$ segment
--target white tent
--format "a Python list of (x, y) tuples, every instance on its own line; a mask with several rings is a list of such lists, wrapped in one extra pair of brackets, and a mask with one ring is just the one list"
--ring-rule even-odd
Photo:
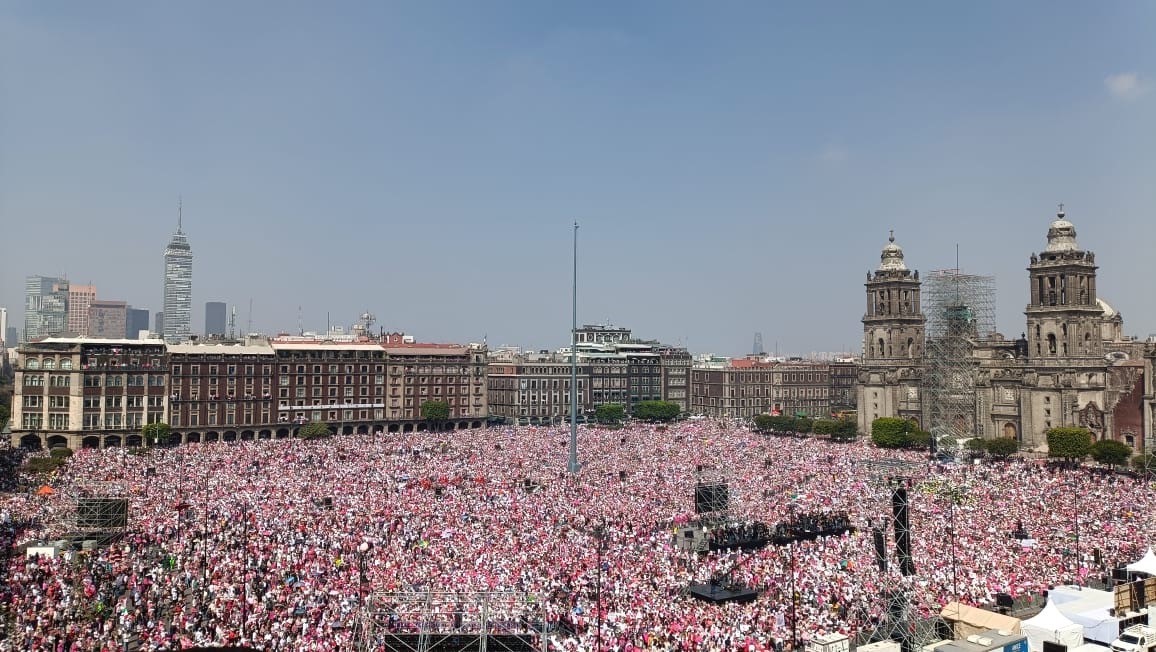
[(1031, 652), (1038, 652), (1042, 650), (1044, 641), (1052, 642), (1067, 646), (1070, 651), (1084, 643), (1084, 627), (1074, 622), (1064, 615), (1050, 599), (1044, 609), (1037, 615), (1021, 622), (1022, 632), (1028, 637)]
[(1127, 571), (1135, 573), (1144, 573), (1149, 575), (1156, 576), (1156, 555), (1150, 547), (1144, 556), (1138, 561), (1126, 566)]
[(1049, 602), (1054, 603), (1062, 614), (1072, 621), (1083, 626), (1085, 639), (1108, 645), (1117, 638), (1120, 630), (1120, 618), (1109, 613), (1115, 601), (1112, 592), (1076, 586), (1061, 585), (1053, 588), (1049, 593)]

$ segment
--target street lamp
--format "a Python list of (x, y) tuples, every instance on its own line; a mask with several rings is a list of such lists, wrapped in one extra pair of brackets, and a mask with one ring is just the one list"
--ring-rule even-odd
[[(791, 646), (792, 652), (796, 651), (798, 646), (797, 633), (797, 621), (796, 606), (797, 600), (795, 582), (796, 569), (795, 548), (798, 540), (792, 539), (788, 544), (790, 569), (789, 588), (790, 594), (791, 632), (792, 642)], [(794, 526), (796, 510), (796, 504), (792, 501), (789, 505), (789, 510), (792, 527)]]

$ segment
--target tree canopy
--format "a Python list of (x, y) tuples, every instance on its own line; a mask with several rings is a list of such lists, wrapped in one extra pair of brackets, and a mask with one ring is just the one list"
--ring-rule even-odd
[(1019, 448), (1019, 443), (1017, 439), (1013, 437), (999, 437), (986, 441), (986, 450), (994, 457), (998, 459), (1005, 459), (1016, 453)]
[(677, 403), (666, 401), (642, 401), (635, 406), (633, 412), (634, 417), (642, 420), (654, 422), (668, 422), (677, 418), (682, 410)]
[(167, 423), (161, 422), (148, 423), (142, 427), (142, 438), (146, 445), (151, 446), (157, 446), (169, 442), (171, 432), (171, 428)]
[(871, 434), (872, 442), (877, 446), (884, 448), (904, 448), (908, 445), (909, 433), (916, 428), (913, 423), (905, 419), (892, 417), (882, 417), (874, 420), (871, 425)]
[(323, 421), (312, 421), (300, 427), (297, 432), (297, 436), (302, 439), (311, 440), (329, 437), (333, 435), (327, 423)]
[(1104, 439), (1095, 442), (1091, 447), (1091, 455), (1095, 461), (1112, 466), (1117, 466), (1127, 464), (1133, 453), (1132, 448), (1122, 442), (1108, 439)]
[(1073, 427), (1057, 427), (1046, 430), (1046, 438), (1050, 457), (1061, 458), (1070, 461), (1077, 461), (1085, 457), (1092, 451), (1092, 433), (1085, 428)]
[(595, 409), (595, 418), (598, 423), (603, 424), (614, 424), (621, 423), (625, 418), (625, 409), (624, 405), (617, 403), (606, 403), (598, 405)]
[(449, 420), (451, 411), (448, 402), (441, 400), (430, 400), (422, 403), (420, 407), (422, 418), (438, 429), (447, 421)]

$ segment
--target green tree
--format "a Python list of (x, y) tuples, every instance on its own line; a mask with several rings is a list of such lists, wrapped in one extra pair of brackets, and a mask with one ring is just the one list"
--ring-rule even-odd
[(841, 442), (850, 442), (855, 440), (858, 435), (858, 428), (855, 419), (843, 418), (838, 420), (836, 428), (831, 435), (832, 441)]
[(890, 417), (882, 417), (874, 420), (871, 426), (871, 432), (872, 442), (877, 446), (883, 448), (905, 448), (909, 442), (909, 433), (914, 429), (914, 425), (906, 419)]
[(167, 423), (159, 422), (155, 422), (144, 425), (142, 429), (142, 437), (143, 441), (146, 446), (157, 446), (167, 444), (170, 440), (171, 432), (171, 428)]
[(679, 416), (680, 408), (677, 403), (665, 401), (642, 401), (635, 406), (633, 412), (633, 416), (644, 421), (655, 422), (668, 422), (673, 420)]
[(1050, 457), (1061, 458), (1070, 462), (1078, 461), (1088, 455), (1091, 451), (1093, 441), (1091, 432), (1085, 428), (1071, 427), (1057, 427), (1046, 430), (1046, 438)]
[(793, 431), (797, 433), (808, 433), (812, 432), (814, 420), (808, 417), (802, 416), (794, 418)]
[(815, 419), (812, 424), (812, 432), (817, 435), (823, 435), (830, 436), (834, 434), (840, 425), (839, 422), (833, 419)]
[(1114, 467), (1121, 465), (1127, 464), (1133, 452), (1132, 448), (1121, 442), (1115, 440), (1105, 439), (1094, 442), (1091, 447), (1091, 455), (1095, 461)]
[(931, 432), (914, 427), (907, 431), (905, 447), (918, 450), (926, 450), (930, 448), (932, 437)]
[(599, 405), (595, 408), (595, 418), (598, 423), (603, 424), (617, 424), (622, 422), (625, 418), (625, 408), (622, 404), (616, 403), (607, 403)]
[(325, 438), (332, 436), (333, 434), (326, 422), (322, 421), (312, 421), (300, 427), (297, 432), (297, 437), (306, 440), (311, 440)]
[[(1013, 437), (999, 437), (986, 441), (985, 449), (994, 457), (998, 459), (1006, 459), (1017, 452), (1019, 448), (1019, 441)], [(984, 440), (976, 438), (979, 442)]]
[(439, 400), (432, 400), (421, 403), (420, 409), (423, 419), (429, 423), (435, 430), (441, 430), (443, 426), (450, 418), (450, 407), (448, 402)]
[(978, 456), (983, 454), (987, 449), (987, 441), (979, 437), (975, 437), (967, 440), (964, 447), (969, 451)]
[(764, 433), (770, 432), (772, 429), (772, 416), (767, 414), (759, 414), (754, 417), (753, 420), (754, 427), (757, 432)]

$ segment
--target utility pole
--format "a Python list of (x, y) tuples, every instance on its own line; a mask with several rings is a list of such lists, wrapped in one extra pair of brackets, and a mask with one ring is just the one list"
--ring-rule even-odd
[(578, 242), (578, 222), (573, 223), (573, 264), (572, 287), (572, 321), (571, 344), (571, 373), (570, 396), (570, 439), (568, 471), (573, 474), (577, 474), (579, 470), (577, 443), (577, 403), (578, 399), (577, 376), (577, 354), (576, 350), (577, 338), (577, 276), (578, 264), (577, 260)]

